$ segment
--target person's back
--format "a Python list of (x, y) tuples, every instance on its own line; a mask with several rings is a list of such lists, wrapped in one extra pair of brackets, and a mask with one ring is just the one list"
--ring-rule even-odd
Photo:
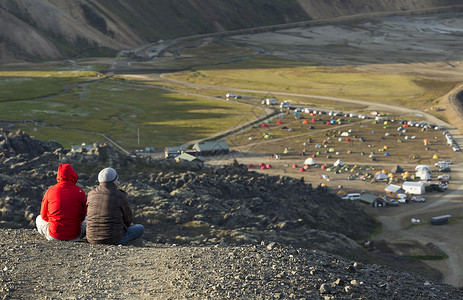
[(130, 240), (137, 238), (142, 235), (144, 231), (144, 227), (138, 224), (131, 226), (132, 218), (132, 212), (125, 192), (117, 188), (118, 176), (116, 171), (111, 168), (105, 168), (98, 174), (99, 186), (89, 192), (87, 203), (88, 210), (87, 229), (87, 239), (90, 243), (97, 244), (123, 244)]
[(58, 169), (57, 180), (57, 184), (49, 188), (44, 195), (41, 206), (41, 213), (37, 218), (37, 227), (40, 233), (46, 236), (50, 240), (54, 239), (61, 240), (69, 240), (80, 239), (85, 233), (85, 220), (87, 209), (85, 192), (75, 184), (78, 177), (76, 173), (69, 164), (61, 164)]
[(87, 203), (88, 208), (87, 233), (87, 239), (90, 243), (101, 244), (116, 244), (121, 240), (127, 227), (129, 227), (132, 219), (132, 213), (130, 208), (126, 199), (126, 193), (118, 189), (114, 183), (105, 182), (89, 192)]

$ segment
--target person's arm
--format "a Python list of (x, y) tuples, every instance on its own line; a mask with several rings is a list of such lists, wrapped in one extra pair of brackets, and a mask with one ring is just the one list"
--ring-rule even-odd
[(82, 207), (81, 222), (84, 221), (87, 215), (87, 198), (84, 192), (82, 190), (83, 196), (81, 202), (82, 200)]
[(40, 214), (43, 220), (47, 222), (49, 221), (48, 218), (48, 190), (47, 190), (42, 200), (41, 206), (41, 210)]
[(133, 216), (131, 208), (129, 202), (127, 198), (127, 193), (121, 190), (120, 190), (123, 194), (122, 205), (123, 217), (124, 225), (125, 223), (126, 227), (130, 227), (131, 225)]

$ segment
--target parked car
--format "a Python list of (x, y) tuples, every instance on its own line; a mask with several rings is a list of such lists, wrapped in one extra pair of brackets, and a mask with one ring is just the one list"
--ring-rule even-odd
[(425, 189), (427, 192), (431, 192), (435, 191), (440, 192), (444, 192), (446, 189), (446, 187), (442, 186), (439, 184), (432, 183), (434, 184), (430, 184), (430, 185), (425, 187)]
[(446, 182), (440, 182), (438, 186), (443, 190), (441, 191), (444, 191), (448, 189), (448, 183)]
[(399, 192), (397, 201), (400, 203), (409, 203), (409, 200), (406, 194), (400, 193)]
[(291, 108), (291, 105), (286, 101), (284, 101), (280, 103), (280, 108)]
[(425, 198), (424, 198), (420, 196), (414, 195), (416, 196), (412, 196), (411, 199), (412, 202), (425, 202)]
[(448, 166), (445, 166), (439, 167), (438, 171), (441, 172), (451, 172), (451, 170), (450, 166), (446, 165)]
[(450, 175), (446, 174), (442, 174), (444, 175), (440, 175), (436, 178), (440, 181), (443, 182), (448, 182), (450, 179)]
[(448, 165), (447, 161), (440, 161), (434, 164), (436, 167), (440, 167)]
[(386, 199), (385, 201), (387, 206), (399, 206), (399, 202), (397, 200), (393, 199)]

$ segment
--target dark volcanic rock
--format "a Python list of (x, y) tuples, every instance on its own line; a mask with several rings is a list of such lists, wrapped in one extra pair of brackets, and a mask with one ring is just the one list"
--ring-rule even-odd
[(23, 156), (27, 156), (28, 158), (32, 158), (42, 154), (45, 152), (52, 152), (57, 149), (62, 147), (58, 142), (54, 141), (46, 141), (46, 142), (31, 138), (30, 136), (23, 132), (19, 130), (12, 132), (2, 130), (0, 134), (0, 155), (6, 157)]

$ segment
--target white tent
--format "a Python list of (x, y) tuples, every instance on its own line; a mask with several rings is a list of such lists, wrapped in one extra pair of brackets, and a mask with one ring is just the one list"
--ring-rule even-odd
[(348, 132), (343, 132), (342, 131), (341, 136), (346, 137), (350, 136), (350, 133)]
[(380, 172), (373, 177), (377, 180), (381, 180), (388, 179), (388, 178), (387, 174), (383, 173), (384, 172)]
[(419, 177), (421, 181), (430, 181), (431, 179), (431, 174), (428, 172), (421, 172), (418, 177)]
[(415, 167), (415, 171), (418, 172), (422, 170), (426, 170), (429, 171), (430, 169), (428, 165), (418, 165)]
[(339, 158), (334, 164), (334, 166), (342, 166), (340, 167), (344, 166), (344, 164)]
[(304, 165), (315, 165), (318, 163), (312, 158), (307, 158), (304, 163)]

